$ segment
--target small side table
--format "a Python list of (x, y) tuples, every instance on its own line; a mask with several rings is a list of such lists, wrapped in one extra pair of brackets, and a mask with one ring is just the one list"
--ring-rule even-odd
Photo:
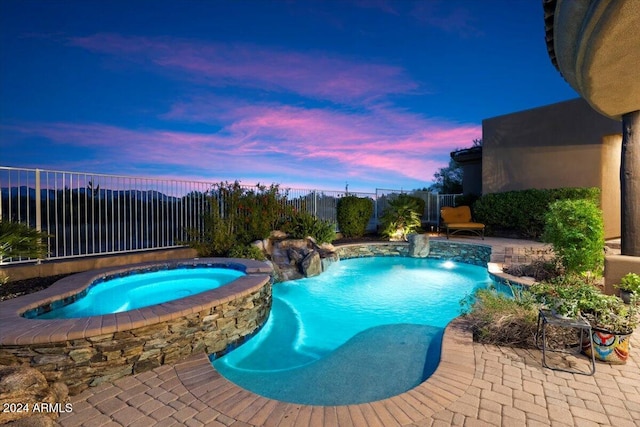
[[(579, 351), (581, 350), (585, 331), (587, 333), (591, 344), (591, 348), (593, 348), (593, 340), (591, 327), (590, 323), (581, 317), (568, 319), (558, 317), (553, 315), (550, 309), (540, 309), (537, 322), (536, 341), (536, 345), (542, 352), (542, 365), (547, 368), (555, 370), (586, 375), (593, 375), (595, 372), (595, 356), (593, 350), (591, 357), (591, 369), (589, 373), (583, 372), (582, 371), (550, 366), (546, 363), (546, 351), (565, 353), (570, 353), (570, 351), (559, 350), (555, 350), (547, 348), (546, 331), (546, 327), (549, 325), (565, 328), (580, 329), (580, 334)], [(538, 342), (542, 337), (542, 345)]]

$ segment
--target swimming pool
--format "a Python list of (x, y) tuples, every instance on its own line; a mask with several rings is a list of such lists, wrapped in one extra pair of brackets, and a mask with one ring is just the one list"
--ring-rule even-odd
[(273, 300), (271, 313), (263, 329), (254, 337), (238, 348), (213, 362), (216, 369), (229, 380), (262, 396), (299, 404), (326, 405), (357, 404), (381, 399), (402, 393), (421, 383), (434, 372), (439, 362), (442, 336), (445, 326), (461, 313), (460, 300), (478, 288), (491, 284), (486, 268), (448, 261), (399, 257), (373, 257), (340, 261), (320, 276), (277, 284), (273, 288)]
[(62, 301), (50, 311), (39, 314), (34, 313), (30, 316), (37, 319), (64, 319), (103, 315), (122, 312), (163, 303), (197, 294), (220, 287), (233, 281), (246, 274), (238, 270), (203, 266), (195, 268), (179, 268), (148, 272), (134, 272), (123, 277), (109, 278), (103, 281), (95, 282), (79, 295), (74, 295), (73, 300), (69, 305)]

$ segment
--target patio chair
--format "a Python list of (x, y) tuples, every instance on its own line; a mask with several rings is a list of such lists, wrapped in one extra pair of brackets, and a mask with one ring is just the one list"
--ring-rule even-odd
[(443, 220), (443, 225), (446, 229), (447, 239), (452, 235), (462, 231), (469, 231), (479, 236), (484, 240), (484, 233), (485, 225), (481, 223), (472, 222), (471, 212), (469, 206), (460, 206), (458, 207), (443, 207), (440, 212)]

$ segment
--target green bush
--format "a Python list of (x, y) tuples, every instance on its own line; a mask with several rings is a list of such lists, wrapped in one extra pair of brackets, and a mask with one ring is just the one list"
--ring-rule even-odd
[(600, 199), (600, 190), (596, 188), (559, 188), (557, 189), (534, 189), (486, 194), (474, 203), (473, 208), (474, 218), (487, 226), (486, 234), (501, 235), (532, 239), (540, 239), (544, 231), (545, 223), (545, 214), (548, 210), (550, 204), (558, 200), (567, 200), (586, 199), (598, 204)]
[(416, 204), (416, 212), (421, 219), (424, 215), (426, 204), (425, 200), (423, 198), (414, 196), (407, 194), (399, 194), (396, 199), (400, 199), (405, 201), (407, 203), (412, 203)]
[(0, 220), (0, 261), (12, 258), (43, 258), (47, 256), (48, 247), (44, 240), (49, 237), (47, 234), (30, 227), (25, 224)]
[(282, 218), (293, 212), (293, 208), (286, 203), (286, 193), (281, 193), (278, 186), (274, 184), (268, 187), (259, 185), (250, 189), (242, 187), (237, 181), (233, 183), (220, 183), (213, 186), (212, 190), (207, 193), (207, 211), (203, 217), (204, 227), (202, 232), (196, 229), (187, 229), (189, 237), (188, 244), (197, 250), (200, 256), (226, 256), (234, 245), (247, 245), (256, 240), (264, 239), (274, 230), (278, 228)]
[(204, 214), (203, 221), (204, 223), (202, 232), (196, 229), (188, 229), (187, 231), (189, 238), (187, 242), (191, 247), (195, 249), (200, 257), (222, 256), (226, 256), (230, 250), (237, 242), (237, 237), (234, 231), (234, 227), (233, 220), (229, 218), (223, 218), (217, 208), (210, 210), (209, 214)]
[(480, 196), (473, 194), (464, 194), (462, 195), (456, 195), (454, 199), (454, 202), (455, 206), (469, 206), (471, 209), (475, 203), (480, 197)]
[[(422, 199), (402, 194), (388, 201), (388, 205), (381, 219), (382, 230), (382, 234), (386, 237), (392, 240), (406, 240), (407, 235), (414, 232), (420, 228), (421, 224), (421, 215), (419, 211), (422, 205), (417, 201)], [(424, 202), (421, 208), (424, 209)]]
[(371, 198), (360, 198), (356, 196), (346, 196), (339, 199), (337, 203), (337, 216), (338, 226), (340, 231), (344, 237), (362, 237), (365, 233), (366, 227), (373, 213), (374, 207)]
[(266, 260), (266, 257), (262, 250), (255, 246), (251, 245), (233, 245), (227, 255), (233, 258), (241, 258), (252, 259), (261, 261)]
[(636, 294), (640, 294), (640, 275), (633, 273), (629, 273), (624, 276), (620, 279), (620, 284), (616, 285), (617, 288), (625, 291), (632, 292)]
[(281, 229), (288, 234), (291, 238), (302, 239), (310, 236), (315, 239), (317, 243), (329, 243), (335, 239), (335, 227), (334, 223), (316, 218), (311, 214), (305, 211), (299, 211), (291, 215), (283, 224)]
[(556, 255), (564, 267), (567, 273), (581, 273), (589, 271), (599, 274), (602, 272), (604, 257), (604, 231), (602, 213), (598, 206), (591, 200), (560, 200), (553, 203), (549, 206), (549, 210), (545, 216), (545, 227), (542, 241), (552, 244)]

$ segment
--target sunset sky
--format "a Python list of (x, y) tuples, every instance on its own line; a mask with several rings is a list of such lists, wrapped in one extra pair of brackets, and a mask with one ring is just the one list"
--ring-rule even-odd
[(473, 139), (482, 137), (482, 119), (578, 97), (550, 63), (546, 52), (542, 6), (540, 0), (429, 0), (205, 1), (1, 0), (0, 5), (0, 166), (9, 166), (203, 181), (240, 180), (243, 184), (278, 183), (286, 187), (337, 190), (372, 191), (376, 188), (413, 189), (430, 185), (435, 171), (448, 163), (450, 150), (471, 146)]

